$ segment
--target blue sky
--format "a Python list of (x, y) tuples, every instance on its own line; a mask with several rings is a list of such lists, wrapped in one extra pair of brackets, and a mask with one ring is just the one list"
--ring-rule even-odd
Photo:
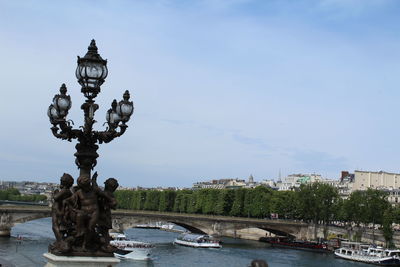
[(57, 181), (64, 171), (76, 177), (78, 172), (74, 163), (74, 144), (52, 137), (46, 110), (61, 84), (66, 83), (73, 102), (69, 116), (78, 126), (83, 124), (80, 105), (84, 100), (74, 76), (77, 55), (83, 56), (91, 39), (96, 39), (100, 54), (108, 59), (109, 75), (96, 102), (101, 106), (96, 115), (99, 131), (105, 119), (105, 113), (114, 98), (119, 100), (126, 89), (131, 91), (135, 105), (135, 113), (124, 136), (100, 147), (97, 170), (101, 179), (116, 177), (123, 186), (190, 186), (195, 181), (223, 178), (246, 178), (252, 173), (256, 180), (278, 178), (279, 169), (283, 175), (314, 172), (330, 178), (337, 178), (341, 170), (361, 170), (400, 172), (399, 108), (400, 90), (400, 2), (395, 0), (321, 0), (297, 1), (205, 0), (183, 1), (153, 0), (143, 1), (0, 1), (0, 55), (3, 63), (0, 67), (0, 114), (3, 127), (0, 133), (0, 180), (28, 180)]

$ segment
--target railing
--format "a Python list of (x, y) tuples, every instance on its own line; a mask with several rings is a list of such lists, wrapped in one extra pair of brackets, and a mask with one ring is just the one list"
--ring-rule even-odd
[(0, 200), (0, 205), (10, 205), (27, 206), (48, 206), (48, 203), (46, 202), (30, 202), (18, 201), (4, 200)]

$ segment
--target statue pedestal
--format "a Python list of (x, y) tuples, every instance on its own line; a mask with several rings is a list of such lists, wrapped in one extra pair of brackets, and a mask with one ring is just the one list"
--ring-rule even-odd
[(59, 256), (49, 253), (44, 253), (43, 255), (48, 261), (45, 267), (84, 267), (82, 266), (89, 267), (112, 267), (117, 265), (120, 261), (119, 259), (112, 257), (95, 257), (73, 256)]
[(10, 233), (11, 233), (10, 229), (0, 229), (0, 237), (10, 237)]

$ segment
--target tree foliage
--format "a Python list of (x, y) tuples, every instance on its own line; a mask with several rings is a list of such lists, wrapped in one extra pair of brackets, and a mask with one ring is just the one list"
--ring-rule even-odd
[(35, 195), (22, 195), (19, 191), (18, 189), (12, 188), (8, 188), (10, 189), (0, 190), (0, 200), (20, 201), (29, 202), (38, 202), (47, 200), (47, 196), (43, 195), (33, 194)]
[[(364, 223), (383, 224), (389, 221), (400, 222), (400, 209), (394, 209), (390, 213), (386, 212), (390, 206), (386, 198), (386, 194), (379, 190), (355, 191), (346, 200), (340, 199), (336, 188), (327, 184), (319, 183), (301, 185), (296, 191), (277, 191), (261, 186), (255, 188), (225, 189), (176, 190), (119, 190), (115, 192), (119, 207), (123, 209), (144, 210), (151, 210), (155, 211), (189, 213), (234, 216), (260, 218), (269, 218), (272, 213), (278, 214), (280, 219), (294, 219), (317, 223), (328, 224), (334, 220), (359, 224)], [(390, 219), (385, 218), (390, 215)]]

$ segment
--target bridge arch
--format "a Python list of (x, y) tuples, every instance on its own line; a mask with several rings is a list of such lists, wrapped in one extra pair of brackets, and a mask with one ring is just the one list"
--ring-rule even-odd
[(287, 236), (293, 238), (297, 237), (296, 236), (288, 232), (283, 231), (281, 230), (275, 229), (268, 227), (258, 227), (258, 228), (266, 231), (278, 236)]
[(24, 223), (26, 222), (35, 220), (45, 218), (51, 217), (50, 214), (35, 214), (33, 215), (29, 215), (25, 217), (20, 217), (13, 221), (13, 226), (16, 226), (14, 225)]
[(202, 234), (210, 234), (207, 230), (207, 226), (194, 222), (188, 222), (176, 219), (153, 218), (144, 218), (139, 216), (125, 217), (113, 216), (113, 228), (118, 231), (124, 231), (128, 229), (133, 228), (140, 224), (153, 224), (160, 221), (168, 223), (172, 223), (182, 227), (193, 233)]
[(258, 224), (240, 223), (228, 220), (224, 221), (205, 220), (180, 217), (181, 216), (175, 217), (171, 216), (170, 218), (154, 216), (140, 216), (139, 214), (135, 214), (135, 216), (113, 216), (113, 226), (116, 231), (124, 231), (128, 229), (133, 228), (140, 224), (153, 224), (160, 221), (169, 223), (173, 223), (186, 229), (193, 233), (232, 237), (240, 237), (245, 230), (257, 229), (264, 230), (257, 233), (258, 237), (256, 238), (255, 233), (253, 239), (257, 239), (265, 236), (266, 232), (265, 231), (278, 235), (283, 236), (296, 237), (299, 230), (299, 228), (289, 227), (283, 227), (279, 224), (274, 224), (270, 225), (266, 224), (256, 225)]
[(207, 233), (198, 228), (195, 227), (188, 224), (187, 223), (177, 222), (173, 220), (167, 222), (172, 223), (173, 223), (186, 229), (193, 233), (202, 234), (207, 234)]
[(43, 210), (36, 212), (34, 211), (36, 210), (27, 210), (19, 212), (17, 212), (14, 210), (4, 210), (0, 211), (0, 236), (10, 236), (11, 232), (11, 228), (16, 225), (19, 224), (34, 220), (43, 218), (50, 217), (50, 210)]
[[(279, 220), (268, 220), (247, 218), (194, 214), (190, 214), (150, 211), (134, 211), (118, 210), (113, 212), (113, 227), (117, 230), (122, 230), (134, 227), (138, 224), (143, 224), (161, 221), (166, 222), (170, 222), (183, 227), (194, 233), (219, 235), (218, 236), (238, 237), (237, 232), (245, 229), (258, 228), (276, 234), (294, 236), (298, 238), (306, 238), (311, 232), (308, 224), (300, 222), (285, 221)], [(9, 221), (5, 223), (6, 216), (0, 222), (0, 230), (10, 230), (12, 225), (50, 216), (50, 207), (12, 207), (0, 206), (0, 215), (7, 214), (10, 216)]]

